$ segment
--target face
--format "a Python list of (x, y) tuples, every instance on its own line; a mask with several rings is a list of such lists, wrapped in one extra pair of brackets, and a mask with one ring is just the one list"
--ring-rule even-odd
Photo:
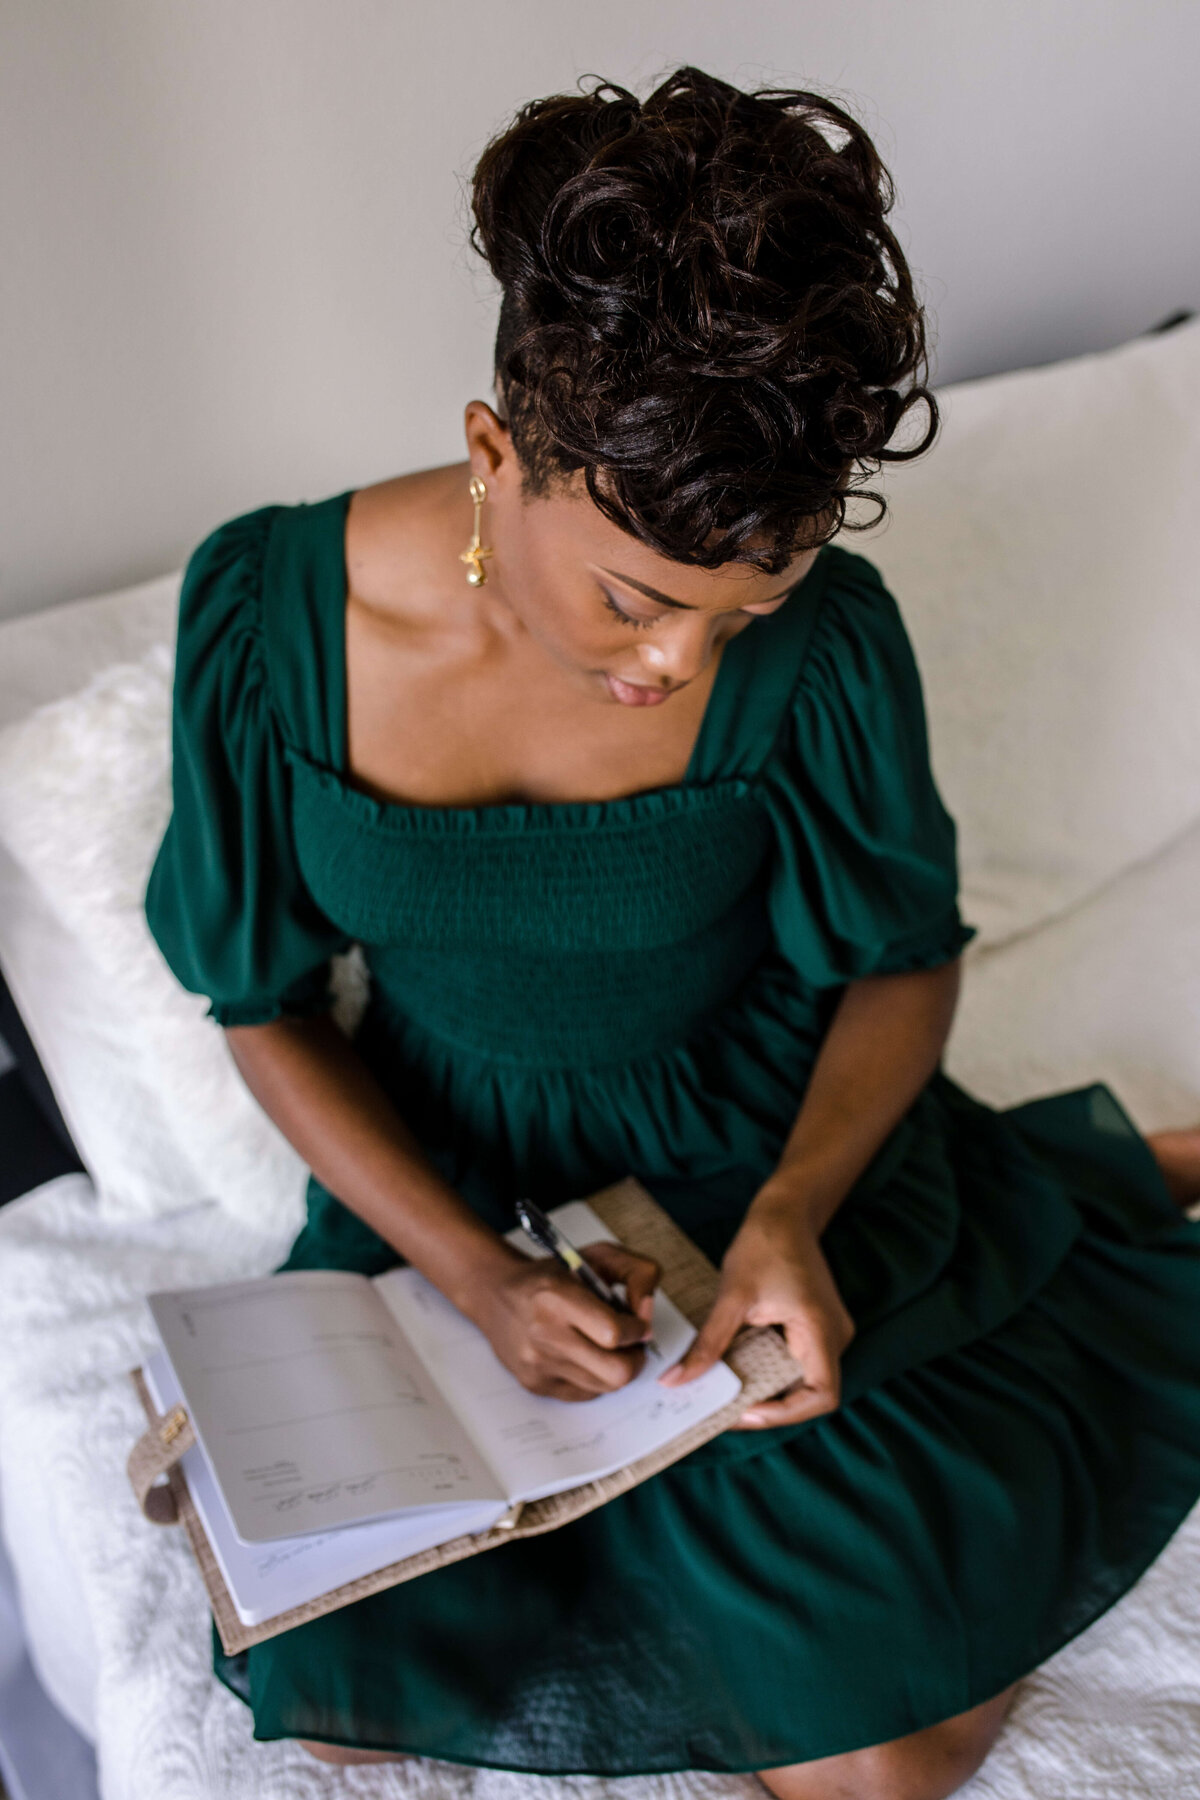
[(482, 594), (510, 611), (546, 655), (578, 686), (600, 702), (629, 706), (660, 705), (703, 673), (723, 645), (762, 617), (777, 611), (814, 562), (817, 550), (799, 553), (783, 573), (772, 577), (742, 562), (708, 570), (668, 560), (619, 528), (592, 503), (580, 473), (567, 491), (531, 500), (521, 494), (521, 475), (509, 435), (492, 408), (473, 400), (465, 413), (471, 468), (487, 485), (480, 533), (493, 552)]

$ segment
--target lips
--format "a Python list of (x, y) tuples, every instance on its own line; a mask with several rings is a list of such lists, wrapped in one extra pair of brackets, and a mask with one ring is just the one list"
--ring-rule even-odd
[(619, 703), (629, 706), (653, 706), (663, 703), (669, 698), (673, 688), (654, 688), (628, 682), (606, 672), (605, 679), (613, 696)]

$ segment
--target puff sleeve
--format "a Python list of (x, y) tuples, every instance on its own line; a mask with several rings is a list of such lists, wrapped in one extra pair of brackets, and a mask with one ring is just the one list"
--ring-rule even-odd
[(869, 560), (838, 549), (837, 562), (779, 738), (764, 773), (779, 848), (768, 900), (776, 939), (781, 952), (814, 987), (829, 987), (869, 976), (927, 968), (954, 959), (977, 932), (959, 917), (956, 826), (942, 802), (931, 770), (922, 686), (916, 660), (896, 602)]
[(347, 948), (349, 939), (316, 907), (300, 874), (293, 843), (283, 743), (271, 695), (261, 616), (261, 581), (267, 538), (276, 508), (269, 506), (222, 524), (195, 550), (187, 565), (180, 595), (172, 710), (172, 813), (149, 876), (143, 904), (149, 930), (182, 986), (211, 998), (207, 1014), (223, 1025), (251, 1024), (328, 1009), (329, 957)]

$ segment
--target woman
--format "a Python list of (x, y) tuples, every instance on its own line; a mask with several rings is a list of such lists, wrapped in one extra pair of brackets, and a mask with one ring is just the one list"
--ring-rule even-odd
[[(411, 1754), (542, 1772), (753, 1771), (779, 1797), (948, 1795), (987, 1754), (1017, 1681), (1127, 1590), (1200, 1495), (1200, 1233), (1177, 1209), (1200, 1193), (1200, 1131), (1143, 1139), (1103, 1084), (996, 1113), (940, 1071), (968, 928), (958, 914), (954, 829), (930, 776), (920, 682), (898, 609), (869, 562), (830, 541), (911, 406), (926, 405), (923, 320), (887, 217), (890, 182), (861, 126), (829, 101), (803, 92), (744, 92), (684, 67), (642, 103), (611, 85), (529, 104), (484, 153), (473, 183), (477, 241), (502, 287), (495, 407), (473, 399), (465, 410), (466, 459), (309, 505), (266, 507), (219, 527), (190, 558), (179, 613), (172, 817), (145, 896), (150, 927), (184, 986), (207, 995), (246, 1082), (312, 1168), (307, 1221), (284, 1266), (381, 1270), (407, 1257), (472, 1318), (527, 1387), (575, 1402), (621, 1385), (639, 1368), (655, 1270), (614, 1250), (602, 1261), (637, 1303), (625, 1318), (501, 1241), (520, 1192), (553, 1204), (634, 1172), (723, 1268), (717, 1305), (675, 1382), (712, 1364), (744, 1321), (782, 1325), (806, 1380), (656, 1478), (572, 1525), (394, 1588), (214, 1664), (265, 1738), (295, 1737), (327, 1761)], [(328, 1019), (329, 956), (361, 941), (372, 975), (369, 1009), (352, 1043)]]

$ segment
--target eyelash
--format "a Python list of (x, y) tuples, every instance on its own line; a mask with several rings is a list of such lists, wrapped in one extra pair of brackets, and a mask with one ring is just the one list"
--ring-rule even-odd
[(645, 619), (637, 617), (628, 613), (621, 608), (606, 590), (602, 590), (603, 601), (607, 609), (624, 623), (638, 629), (649, 629), (658, 621), (654, 619)]
[[(629, 613), (622, 609), (606, 590), (601, 590), (604, 605), (614, 616), (624, 623), (638, 630), (651, 628), (657, 623), (657, 619), (643, 619)], [(749, 614), (745, 615), (752, 618), (756, 615)]]

